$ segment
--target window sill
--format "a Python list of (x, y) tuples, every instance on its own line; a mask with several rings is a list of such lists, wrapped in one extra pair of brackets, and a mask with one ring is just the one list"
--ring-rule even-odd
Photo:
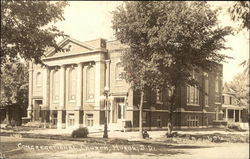
[(87, 100), (86, 103), (94, 103), (96, 101), (92, 100)]
[(51, 103), (55, 104), (59, 104), (59, 101), (54, 101)]
[(209, 105), (205, 105), (205, 107), (209, 107)]
[(215, 102), (215, 104), (223, 104), (220, 102)]
[(197, 104), (187, 103), (187, 106), (199, 106), (201, 105)]
[(160, 101), (156, 102), (156, 104), (163, 104), (163, 102), (158, 102)]
[(116, 87), (123, 87), (123, 85), (113, 85)]
[(124, 79), (114, 79), (117, 81), (122, 81)]

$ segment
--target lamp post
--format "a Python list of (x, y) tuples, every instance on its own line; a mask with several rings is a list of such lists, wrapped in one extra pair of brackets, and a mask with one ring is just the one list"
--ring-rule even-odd
[(104, 89), (104, 97), (102, 97), (104, 100), (105, 114), (104, 129), (103, 139), (104, 138), (108, 138), (108, 132), (107, 117), (107, 111), (109, 96), (110, 96), (109, 89), (110, 88), (106, 87)]

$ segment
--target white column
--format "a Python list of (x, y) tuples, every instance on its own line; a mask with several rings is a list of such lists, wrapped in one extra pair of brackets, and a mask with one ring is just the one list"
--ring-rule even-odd
[(82, 79), (82, 63), (78, 63), (77, 66), (77, 76), (76, 91), (77, 91), (76, 96), (76, 108), (79, 110), (82, 106), (82, 82), (83, 84)]
[(75, 116), (75, 128), (80, 128), (78, 127), (82, 126), (82, 121), (80, 121), (81, 117), (80, 110), (82, 107), (82, 63), (78, 63), (77, 66), (77, 73), (76, 77), (77, 75), (76, 86), (76, 101)]
[(30, 62), (29, 63), (29, 98), (28, 102), (27, 117), (31, 118), (29, 117), (31, 117), (32, 108), (33, 102), (32, 104), (33, 89), (33, 65), (32, 61)]
[[(86, 91), (86, 80), (87, 82), (86, 76), (87, 78), (86, 71), (87, 67), (85, 66), (81, 66), (83, 67), (82, 71), (83, 69), (83, 73), (81, 74), (83, 74), (82, 81), (83, 81), (82, 88), (82, 93), (83, 97), (82, 95), (83, 103), (85, 103), (87, 98), (86, 97), (87, 92)], [(85, 128), (86, 124), (86, 120), (85, 122), (86, 116), (85, 110), (86, 111), (85, 109), (87, 109), (83, 107), (83, 111), (84, 109), (83, 114), (83, 125)]]
[(57, 128), (62, 128), (62, 110), (64, 109), (65, 105), (65, 65), (62, 65), (60, 68), (60, 78), (59, 82), (60, 87), (59, 91), (60, 89), (59, 96), (59, 106), (57, 114)]
[(226, 107), (226, 121), (228, 121), (228, 109)]

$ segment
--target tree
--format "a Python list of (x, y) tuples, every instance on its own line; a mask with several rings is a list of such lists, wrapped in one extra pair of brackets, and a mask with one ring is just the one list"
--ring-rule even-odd
[(237, 21), (241, 23), (240, 28), (242, 29), (246, 28), (248, 31), (250, 28), (250, 13), (249, 15), (250, 9), (250, 2), (248, 1), (234, 1), (232, 5), (228, 10), (228, 11), (230, 14), (233, 21)]
[(1, 73), (2, 71), (1, 78), (1, 96), (0, 108), (4, 108), (6, 111), (6, 121), (8, 122), (10, 121), (9, 116), (10, 111), (13, 107), (17, 107), (21, 109), (21, 110), (25, 110), (28, 104), (28, 69), (27, 64), (23, 63), (19, 61), (20, 62), (6, 64), (2, 67), (1, 68)]
[(229, 57), (217, 51), (228, 48), (224, 46), (225, 36), (232, 34), (232, 27), (227, 27), (219, 28), (217, 18), (217, 10), (213, 11), (206, 2), (182, 2), (166, 1), (154, 2), (144, 1), (142, 2), (127, 2), (123, 5), (118, 7), (113, 13), (113, 26), (116, 38), (124, 44), (128, 45), (129, 49), (123, 53), (123, 62), (126, 80), (133, 85), (141, 87), (140, 91), (143, 91), (143, 86), (146, 85), (155, 89), (169, 87), (172, 91), (170, 101), (170, 115), (169, 134), (172, 130), (173, 120), (172, 116), (176, 103), (176, 98), (177, 92), (176, 88), (182, 85), (198, 85), (197, 81), (192, 78), (192, 70), (199, 72), (199, 70), (212, 71), (222, 61)]
[(1, 1), (1, 62), (1, 66), (5, 63), (18, 61), (18, 57), (27, 60), (33, 60), (37, 63), (41, 63), (41, 59), (40, 57), (44, 55), (45, 50), (50, 47), (54, 47), (57, 51), (62, 50), (57, 44), (55, 39), (58, 37), (64, 36), (64, 33), (60, 31), (54, 26), (50, 24), (59, 20), (64, 20), (63, 15), (63, 8), (68, 4), (65, 1), (61, 2), (39, 1), (15, 1)]
[(246, 76), (244, 72), (241, 72), (239, 73), (235, 76), (234, 76), (233, 80), (228, 83), (228, 86), (236, 92), (236, 96), (237, 102), (239, 106), (244, 106), (248, 105), (249, 101), (249, 80), (248, 76)]
[[(155, 86), (153, 82), (152, 81), (154, 80), (153, 77), (151, 82), (150, 77), (155, 73), (151, 70), (155, 68), (148, 63), (145, 63), (145, 62), (142, 57), (146, 52), (141, 51), (141, 55), (137, 53), (133, 54), (130, 52), (135, 52), (140, 48), (127, 48), (129, 49), (125, 49), (122, 55), (122, 59), (125, 72), (126, 71), (123, 75), (123, 79), (124, 77), (131, 85), (130, 89), (131, 88), (136, 91), (139, 91), (140, 95), (140, 103), (138, 107), (139, 109), (139, 137), (143, 139), (143, 126), (142, 128), (143, 111), (144, 93), (147, 89), (148, 88), (154, 88)], [(131, 50), (134, 49), (136, 50)]]
[[(240, 22), (240, 30), (245, 29), (248, 31), (249, 31), (250, 27), (250, 2), (248, 1), (234, 1), (236, 2), (231, 2), (233, 3), (231, 7), (228, 10), (229, 14), (230, 13), (232, 20), (236, 22)], [(249, 61), (250, 59), (246, 59), (248, 60), (244, 60), (240, 65), (244, 67), (245, 67), (244, 73), (249, 74)]]

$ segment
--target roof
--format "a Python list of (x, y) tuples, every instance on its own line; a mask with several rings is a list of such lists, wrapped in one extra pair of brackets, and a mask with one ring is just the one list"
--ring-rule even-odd
[(223, 93), (228, 94), (230, 94), (235, 95), (236, 93), (233, 89), (229, 87), (227, 83), (225, 83), (223, 87)]

